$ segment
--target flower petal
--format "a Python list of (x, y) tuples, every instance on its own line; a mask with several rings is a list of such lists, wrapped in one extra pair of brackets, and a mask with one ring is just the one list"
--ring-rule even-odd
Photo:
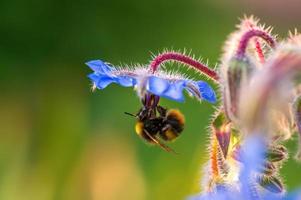
[(127, 87), (131, 87), (135, 85), (136, 83), (136, 79), (135, 79), (131, 77), (125, 76), (120, 77), (114, 78), (116, 79), (116, 83), (117, 83), (122, 86)]
[(103, 74), (110, 74), (110, 72), (114, 69), (112, 68), (107, 64), (100, 60), (93, 60), (86, 63), (86, 65), (87, 65), (95, 72)]
[(106, 88), (108, 85), (114, 82), (117, 82), (114, 79), (108, 76), (100, 75), (98, 75), (94, 73), (87, 76), (90, 78), (97, 88), (102, 89)]
[(201, 93), (200, 93), (198, 85), (197, 86), (196, 82), (193, 82), (191, 81), (186, 83), (185, 88), (188, 93), (191, 97), (195, 97), (199, 99), (201, 99)]
[(170, 85), (169, 81), (164, 79), (153, 76), (152, 76), (147, 79), (146, 86), (147, 91), (159, 96), (163, 95), (164, 92), (168, 89)]
[(198, 81), (197, 84), (199, 88), (200, 94), (201, 92), (201, 97), (205, 100), (206, 100), (211, 103), (215, 103), (216, 101), (216, 95), (214, 91), (211, 86), (207, 83), (203, 81)]
[(172, 82), (168, 80), (161, 78), (153, 76), (152, 76), (150, 77), (149, 77), (146, 84), (146, 88), (148, 92), (152, 93), (161, 97), (165, 97), (173, 100), (180, 101), (184, 101), (183, 90), (184, 86), (186, 81), (181, 80)]
[(110, 84), (112, 83), (116, 83), (122, 86), (127, 87), (131, 87), (135, 85), (136, 84), (136, 80), (134, 78), (125, 76), (119, 77), (112, 77), (108, 75), (92, 73), (88, 76), (96, 86), (96, 87), (100, 89), (104, 89), (106, 87)]
[(186, 81), (180, 80), (181, 81), (171, 82), (167, 90), (162, 93), (162, 96), (176, 101), (183, 102), (184, 100), (183, 90), (185, 85)]

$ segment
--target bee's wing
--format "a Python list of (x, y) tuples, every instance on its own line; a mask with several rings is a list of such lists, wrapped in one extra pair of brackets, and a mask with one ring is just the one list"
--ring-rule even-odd
[(174, 151), (174, 150), (163, 143), (157, 138), (152, 136), (147, 130), (144, 130), (146, 134), (152, 141), (158, 145), (163, 149), (168, 152), (175, 153), (173, 154), (178, 154), (178, 153)]

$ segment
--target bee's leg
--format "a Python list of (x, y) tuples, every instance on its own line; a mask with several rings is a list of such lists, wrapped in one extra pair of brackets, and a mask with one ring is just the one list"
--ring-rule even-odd
[(157, 108), (157, 110), (160, 115), (160, 117), (166, 117), (167, 111), (167, 109), (163, 108), (163, 107), (158, 105)]
[(165, 132), (173, 127), (169, 124), (166, 124), (162, 129), (161, 133), (162, 132)]
[(175, 153), (173, 154), (178, 154), (178, 153), (174, 151), (174, 150), (163, 143), (157, 138), (156, 137), (151, 135), (147, 130), (144, 130), (146, 134), (152, 141), (158, 145), (163, 149), (168, 152)]

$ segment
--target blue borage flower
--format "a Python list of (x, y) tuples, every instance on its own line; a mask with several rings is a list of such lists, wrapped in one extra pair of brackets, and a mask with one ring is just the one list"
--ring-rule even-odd
[(110, 83), (116, 83), (122, 86), (127, 87), (135, 87), (140, 97), (147, 92), (154, 94), (158, 96), (168, 98), (176, 101), (183, 102), (184, 100), (183, 90), (185, 89), (190, 95), (195, 97), (200, 100), (204, 99), (205, 100), (211, 103), (216, 103), (216, 96), (214, 91), (211, 86), (207, 83), (203, 81), (196, 81), (189, 79), (177, 74), (168, 74), (162, 71), (156, 71), (155, 73), (151, 73), (147, 68), (143, 67), (132, 69), (126, 69), (118, 68), (111, 66), (111, 65), (100, 60), (93, 60), (86, 63), (94, 72), (88, 76), (93, 82), (93, 86), (99, 89), (103, 89), (107, 87)]

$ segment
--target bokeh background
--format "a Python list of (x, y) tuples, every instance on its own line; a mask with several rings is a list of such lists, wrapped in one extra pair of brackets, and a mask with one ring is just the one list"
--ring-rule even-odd
[[(119, 199), (140, 200), (182, 199), (200, 191), (201, 166), (206, 160), (206, 146), (208, 142), (208, 135), (206, 128), (210, 114), (214, 111), (213, 106), (205, 102), (200, 103), (187, 97), (185, 104), (162, 100), (162, 105), (181, 109), (186, 116), (186, 128), (181, 138), (170, 145), (181, 154), (176, 157), (155, 147), (149, 147), (137, 137), (134, 131), (135, 120), (123, 114), (124, 110), (135, 113), (140, 107), (139, 101), (132, 89), (112, 85), (102, 91), (91, 92), (91, 85), (86, 75), (91, 71), (83, 64), (90, 59), (102, 59), (117, 65), (141, 63), (149, 63), (152, 53), (158, 53), (165, 48), (179, 50), (187, 49), (197, 56), (208, 60), (211, 66), (217, 64), (223, 42), (244, 14), (253, 14), (260, 17), (262, 21), (275, 27), (274, 32), (279, 34), (280, 38), (286, 36), (288, 29), (301, 28), (300, 17), (301, 2), (297, 0), (247, 0), (243, 1), (195, 0), (99, 0), (86, 1), (56, 0), (0, 0), (0, 200), (115, 200)], [(292, 190), (301, 185), (301, 167), (291, 158), (282, 170), (288, 189)], [(291, 140), (287, 145), (293, 154), (296, 148), (296, 141)]]

